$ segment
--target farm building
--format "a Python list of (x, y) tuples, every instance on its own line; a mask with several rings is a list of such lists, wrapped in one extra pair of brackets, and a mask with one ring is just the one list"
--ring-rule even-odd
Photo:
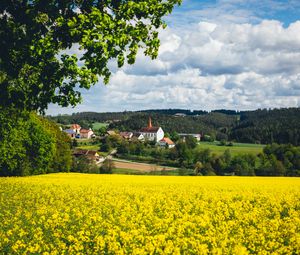
[(159, 141), (158, 144), (159, 146), (164, 147), (172, 148), (175, 147), (175, 143), (169, 138), (165, 137)]
[(85, 138), (89, 139), (92, 138), (93, 134), (94, 136), (94, 132), (90, 129), (82, 129), (84, 128), (80, 129), (80, 136), (81, 138)]
[(78, 124), (72, 124), (70, 128), (70, 129), (75, 130), (73, 131), (77, 133), (75, 134), (79, 134), (81, 129), (81, 126)]
[(77, 158), (80, 157), (85, 157), (93, 161), (97, 164), (104, 162), (105, 158), (99, 155), (97, 151), (89, 150), (76, 150), (73, 154), (73, 156)]

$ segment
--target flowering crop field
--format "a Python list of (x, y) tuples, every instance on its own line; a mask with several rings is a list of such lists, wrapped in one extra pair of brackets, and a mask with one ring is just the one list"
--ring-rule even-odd
[(16, 178), (0, 178), (0, 254), (300, 254), (300, 178), (221, 177), (135, 176), (72, 174), (51, 174), (39, 176)]

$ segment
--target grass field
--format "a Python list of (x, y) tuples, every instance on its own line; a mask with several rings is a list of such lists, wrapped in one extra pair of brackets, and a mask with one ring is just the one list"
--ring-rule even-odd
[(210, 149), (212, 153), (216, 153), (218, 155), (223, 154), (225, 150), (229, 149), (232, 155), (233, 155), (249, 153), (250, 154), (257, 154), (263, 151), (264, 145), (256, 144), (237, 143), (233, 143), (233, 146), (221, 146), (220, 147), (219, 142), (200, 142), (198, 146), (198, 148), (205, 149)]
[(81, 139), (76, 139), (76, 140), (79, 145), (85, 143), (83, 144), (87, 143), (91, 143), (93, 140), (94, 139), (90, 139), (82, 138), (83, 139), (79, 138)]
[(109, 124), (108, 123), (96, 122), (94, 123), (93, 124), (92, 130), (93, 129), (94, 130), (98, 130), (103, 127), (107, 127)]
[(39, 176), (14, 178), (0, 178), (0, 254), (300, 254), (300, 178), (221, 177), (189, 177), (71, 174), (51, 174)]
[(99, 145), (81, 145), (77, 147), (76, 148), (76, 149), (91, 150), (93, 150), (98, 151), (100, 147)]

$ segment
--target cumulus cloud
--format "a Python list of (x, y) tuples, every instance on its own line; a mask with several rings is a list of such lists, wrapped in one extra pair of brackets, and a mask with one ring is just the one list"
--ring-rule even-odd
[(216, 24), (204, 22), (199, 23), (197, 28), (192, 30), (182, 38), (180, 46), (177, 49), (175, 54), (161, 54), (160, 58), (170, 64), (171, 69), (177, 69), (186, 66), (194, 68), (198, 68), (203, 72), (209, 75), (214, 74), (230, 73), (234, 74), (252, 70), (258, 73), (295, 73), (299, 72), (300, 60), (299, 56), (300, 52), (300, 36), (298, 36), (300, 31), (300, 22), (293, 23), (288, 28), (284, 28), (282, 24), (277, 21), (264, 21), (258, 25), (244, 24)]
[[(234, 22), (202, 21), (180, 30), (169, 28), (161, 32), (161, 45), (158, 59), (152, 61), (139, 52), (135, 65), (126, 65), (120, 70), (113, 68), (113, 75), (108, 86), (99, 83), (89, 91), (83, 91), (84, 104), (71, 111), (113, 111), (134, 110), (154, 108), (180, 108), (212, 110), (222, 108), (244, 110), (261, 108), (284, 107), (300, 107), (300, 21), (293, 22), (287, 26), (277, 20), (263, 20), (256, 24)], [(236, 0), (234, 2), (244, 2)]]

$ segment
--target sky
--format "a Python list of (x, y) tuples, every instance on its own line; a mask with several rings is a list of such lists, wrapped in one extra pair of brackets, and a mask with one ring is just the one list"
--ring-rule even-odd
[(100, 81), (89, 90), (81, 90), (83, 102), (74, 108), (64, 108), (50, 104), (47, 114), (55, 115), (86, 111), (102, 112), (131, 111), (150, 109), (157, 109), (176, 108), (198, 110), (230, 109), (235, 110), (252, 110), (260, 108), (300, 107), (300, 0), (220, 0), (214, 1), (206, 0), (183, 0), (182, 5), (175, 8), (172, 14), (165, 18), (168, 25), (167, 29), (160, 31), (161, 44), (158, 57), (154, 62), (140, 52), (134, 65), (126, 65), (119, 70), (112, 62), (110, 66), (113, 73), (109, 84), (105, 85)]

